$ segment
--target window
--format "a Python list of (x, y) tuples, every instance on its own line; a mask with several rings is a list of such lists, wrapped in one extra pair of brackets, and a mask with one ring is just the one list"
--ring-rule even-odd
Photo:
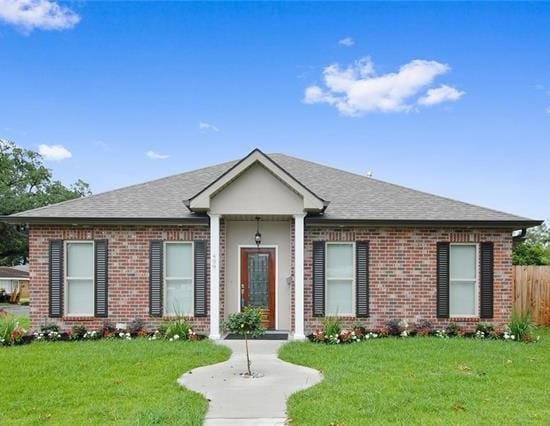
[(456, 317), (468, 317), (477, 315), (477, 245), (456, 244), (450, 246), (450, 315)]
[(172, 316), (178, 315), (192, 315), (194, 310), (193, 295), (193, 247), (192, 243), (175, 242), (166, 242), (164, 251), (165, 255), (164, 288), (165, 288), (164, 301), (164, 314)]
[(65, 251), (66, 255), (65, 264), (66, 288), (66, 293), (65, 302), (67, 307), (66, 311), (68, 315), (90, 316), (94, 316), (94, 243), (91, 241), (81, 241), (79, 242), (67, 242)]
[(353, 315), (354, 295), (354, 247), (353, 243), (327, 243), (326, 250), (326, 315)]

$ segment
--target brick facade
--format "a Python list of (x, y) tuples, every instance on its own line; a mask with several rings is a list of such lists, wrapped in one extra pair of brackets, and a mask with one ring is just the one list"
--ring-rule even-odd
[[(494, 317), (491, 322), (501, 324), (509, 320), (511, 313), (512, 291), (512, 239), (510, 230), (491, 230), (459, 231), (450, 229), (339, 227), (310, 226), (306, 224), (304, 242), (305, 332), (309, 333), (320, 326), (320, 319), (312, 316), (312, 242), (316, 240), (333, 241), (370, 241), (370, 317), (360, 320), (370, 327), (379, 327), (390, 319), (406, 319), (413, 322), (423, 318), (437, 325), (444, 325), (449, 321), (436, 319), (436, 243), (440, 241), (459, 242), (494, 241)], [(104, 226), (32, 225), (29, 233), (30, 271), (31, 325), (34, 330), (45, 321), (59, 323), (65, 331), (75, 324), (82, 324), (91, 329), (98, 328), (103, 324), (104, 318), (48, 318), (48, 241), (52, 239), (75, 240), (109, 239), (109, 321), (127, 323), (136, 318), (144, 319), (150, 328), (158, 325), (162, 318), (149, 317), (149, 241), (156, 239), (174, 241), (209, 240), (209, 226)], [(226, 227), (222, 220), (220, 228), (220, 321), (223, 320), (224, 296)], [(198, 332), (209, 333), (210, 309), (205, 317), (189, 319)], [(291, 271), (294, 275), (294, 226), (291, 226)], [(291, 285), (291, 328), (294, 329), (294, 283)], [(459, 319), (459, 323), (472, 325), (477, 319)], [(343, 319), (350, 326), (357, 318), (352, 317)], [(210, 282), (208, 265), (206, 281)], [(210, 302), (210, 291), (206, 298)]]
[[(172, 226), (103, 226), (85, 227), (54, 225), (32, 225), (29, 232), (31, 328), (36, 329), (45, 321), (58, 323), (64, 331), (76, 324), (82, 324), (90, 329), (99, 329), (105, 318), (76, 317), (48, 318), (48, 261), (49, 239), (84, 240), (105, 239), (109, 240), (109, 262), (108, 269), (109, 281), (108, 320), (115, 323), (128, 323), (136, 318), (144, 319), (149, 327), (153, 327), (161, 322), (163, 318), (149, 317), (149, 245), (151, 240), (183, 241), (202, 240), (209, 240), (209, 228), (205, 226), (188, 227)], [(208, 332), (210, 319), (208, 310), (207, 317), (189, 318), (197, 332)], [(207, 280), (209, 283), (209, 265), (207, 271)], [(211, 297), (207, 292), (207, 301)]]
[[(372, 228), (310, 227), (306, 226), (305, 235), (304, 295), (306, 333), (319, 328), (321, 324), (321, 318), (312, 316), (312, 242), (317, 240), (326, 241), (369, 241), (370, 256), (369, 265), (370, 316), (359, 320), (372, 328), (383, 326), (389, 319), (405, 319), (412, 323), (420, 319), (428, 320), (437, 326), (445, 325), (450, 321), (436, 318), (436, 242), (475, 242), (490, 241), (494, 242), (494, 319), (486, 320), (498, 325), (508, 322), (511, 315), (512, 293), (512, 238), (510, 230), (490, 230), (458, 231), (450, 229), (396, 228)], [(456, 322), (470, 329), (479, 318), (455, 318)], [(353, 324), (358, 318), (347, 317), (342, 319), (346, 326)]]

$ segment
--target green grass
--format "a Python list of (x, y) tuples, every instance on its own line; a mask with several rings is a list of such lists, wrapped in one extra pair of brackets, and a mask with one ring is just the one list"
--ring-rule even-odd
[(173, 342), (159, 341), (151, 342), (144, 339), (137, 339), (132, 341), (108, 340), (82, 342), (36, 342), (29, 345), (0, 348), (0, 363), (2, 367), (0, 424), (84, 424), (127, 424), (140, 425), (159, 424), (200, 425), (207, 408), (207, 401), (201, 396), (178, 385), (175, 380), (185, 372), (196, 367), (223, 361), (229, 357), (229, 350), (208, 341), (194, 342)]
[(292, 395), (287, 404), (289, 416), (295, 425), (304, 425), (419, 424), (549, 424), (550, 417), (550, 328), (534, 332), (541, 337), (541, 341), (533, 344), (499, 341), (485, 341), (470, 339), (409, 338), (405, 339), (388, 338), (349, 345), (331, 346), (301, 342), (294, 342), (282, 347), (279, 354), (281, 359), (321, 370), (325, 380), (312, 388)]

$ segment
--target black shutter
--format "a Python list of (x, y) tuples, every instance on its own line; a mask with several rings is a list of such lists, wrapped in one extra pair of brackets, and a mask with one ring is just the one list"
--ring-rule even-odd
[(206, 273), (207, 269), (206, 254), (206, 241), (200, 240), (202, 241), (194, 241), (194, 315), (198, 317), (206, 316), (207, 310), (207, 286)]
[(62, 317), (63, 313), (63, 299), (64, 265), (63, 242), (62, 240), (50, 240), (49, 245), (49, 317)]
[(447, 242), (438, 242), (437, 245), (437, 318), (449, 318), (449, 285), (450, 273), (449, 269), (450, 261), (450, 244)]
[(365, 241), (366, 242), (356, 242), (356, 317), (368, 317), (369, 313), (369, 243)]
[(493, 318), (493, 280), (494, 272), (493, 274), (494, 254), (494, 244), (491, 242), (484, 242), (480, 244), (480, 317), (486, 319)]
[(149, 271), (150, 279), (150, 316), (162, 316), (163, 312), (163, 242), (159, 240), (154, 240), (150, 242), (150, 273)]
[(325, 241), (314, 241), (313, 244), (313, 316), (325, 316)]
[(95, 308), (95, 317), (108, 317), (108, 240), (95, 240), (94, 244), (95, 250)]

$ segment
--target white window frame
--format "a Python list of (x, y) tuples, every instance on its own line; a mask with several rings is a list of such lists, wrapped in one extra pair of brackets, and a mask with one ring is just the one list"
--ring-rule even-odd
[(460, 282), (471, 282), (473, 279), (453, 279), (451, 275), (451, 264), (452, 260), (451, 251), (451, 247), (449, 251), (449, 318), (479, 318), (479, 299), (480, 295), (479, 293), (480, 289), (479, 282), (479, 244), (475, 243), (451, 243), (449, 247), (456, 246), (473, 246), (475, 249), (475, 283), (474, 314), (458, 314), (450, 312), (451, 302), (451, 287), (453, 281)]
[[(171, 317), (175, 315), (167, 312), (166, 296), (167, 284), (166, 286), (167, 281), (176, 280), (186, 280), (191, 279), (192, 294), (191, 297), (191, 314), (182, 314), (186, 317), (193, 317), (195, 308), (194, 303), (195, 290), (194, 281), (194, 272), (195, 268), (194, 261), (194, 241), (164, 241), (163, 248), (163, 316), (169, 316)], [(166, 273), (166, 256), (167, 252), (166, 247), (171, 244), (187, 244), (191, 246), (191, 277), (173, 277), (167, 278)]]
[[(328, 316), (345, 317), (356, 316), (356, 259), (355, 252), (356, 254), (355, 242), (341, 241), (331, 241), (325, 243), (325, 268), (324, 272), (325, 276), (325, 315)], [(352, 248), (352, 297), (351, 312), (347, 313), (328, 313), (328, 304), (327, 300), (328, 288), (328, 280), (349, 280), (349, 277), (344, 277), (328, 278), (327, 270), (328, 260), (328, 249), (329, 245), (350, 245)]]
[[(64, 298), (65, 316), (72, 317), (95, 317), (95, 294), (96, 290), (95, 275), (95, 244), (94, 240), (66, 240), (64, 243)], [(67, 248), (69, 244), (86, 244), (92, 246), (92, 277), (68, 277), (67, 271), (68, 269), (68, 250)], [(93, 291), (92, 292), (93, 296), (92, 303), (92, 313), (77, 313), (69, 311), (68, 292), (69, 280), (80, 280), (90, 280), (91, 278)]]

